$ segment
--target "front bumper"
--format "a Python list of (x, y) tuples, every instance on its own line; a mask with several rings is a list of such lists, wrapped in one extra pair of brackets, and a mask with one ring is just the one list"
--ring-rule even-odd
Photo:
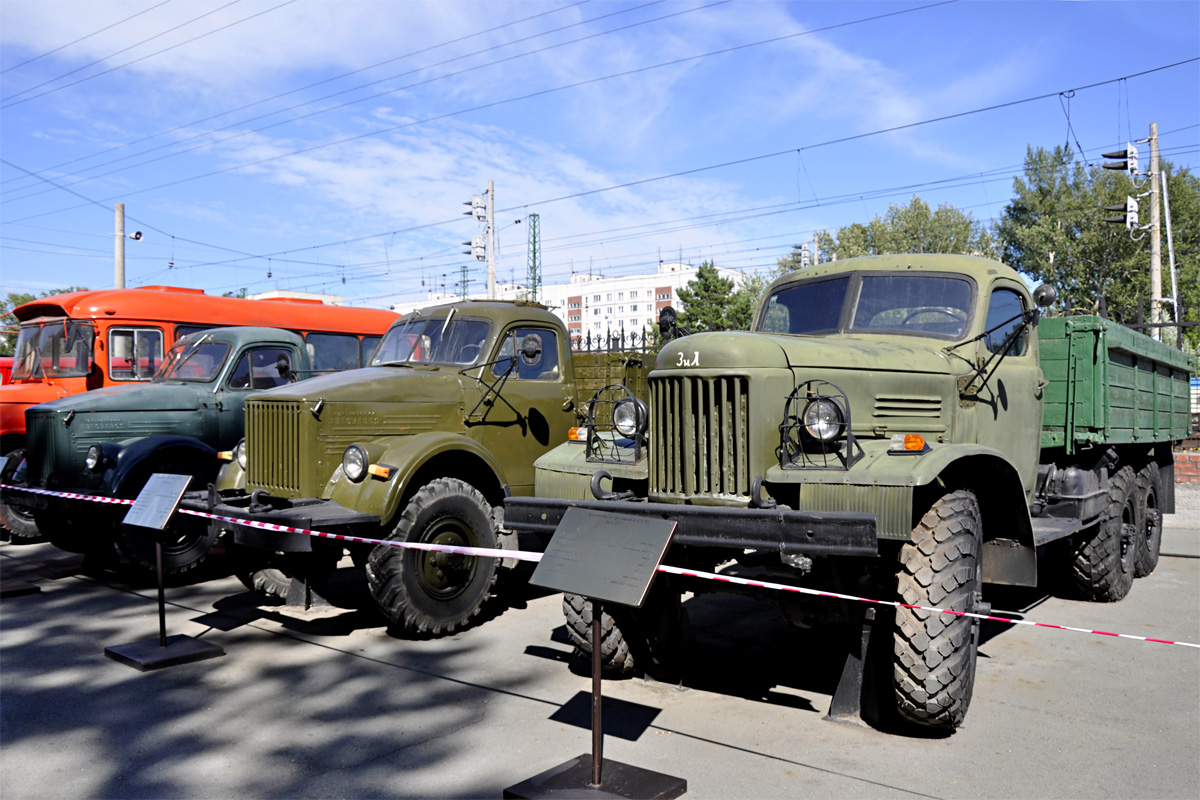
[(570, 500), (529, 497), (511, 497), (505, 499), (505, 528), (513, 531), (533, 533), (545, 536), (553, 534), (567, 509), (573, 507), (668, 520), (678, 523), (672, 543), (676, 545), (777, 551), (782, 554), (873, 557), (878, 555), (875, 514), (851, 512), (811, 512), (777, 508), (766, 509), (703, 506), (625, 501)]
[[(334, 501), (311, 498), (292, 500), (265, 495), (255, 499), (251, 495), (238, 491), (209, 494), (203, 490), (184, 494), (180, 508), (284, 526), (324, 532), (373, 538), (381, 530), (379, 516), (354, 511)], [(271, 530), (241, 525), (233, 525), (234, 541), (239, 545), (276, 552), (311, 552), (314, 537), (304, 534)], [(231, 523), (213, 520), (210, 524), (227, 529)]]

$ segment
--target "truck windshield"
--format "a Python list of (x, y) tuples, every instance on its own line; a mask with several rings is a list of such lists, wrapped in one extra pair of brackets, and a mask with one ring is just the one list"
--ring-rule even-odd
[(213, 341), (206, 336), (198, 340), (184, 340), (176, 342), (169, 350), (161, 366), (152, 378), (152, 382), (159, 383), (167, 381), (200, 382), (210, 382), (217, 377), (231, 349), (229, 343)]
[(20, 326), (14, 356), (12, 380), (27, 380), (46, 377), (83, 377), (89, 374), (92, 364), (92, 350), (94, 338), (94, 327), (92, 323), (61, 318), (28, 323)]
[(372, 366), (404, 364), (443, 364), (461, 366), (472, 366), (480, 360), (491, 331), (491, 323), (485, 320), (445, 316), (433, 318), (419, 318), (398, 324), (389, 330), (380, 343), (371, 361)]
[(960, 338), (966, 331), (973, 295), (971, 282), (963, 278), (938, 275), (862, 274), (802, 282), (781, 287), (768, 300), (765, 312), (758, 323), (758, 330), (771, 333), (820, 334), (842, 331), (916, 334), (952, 339)]

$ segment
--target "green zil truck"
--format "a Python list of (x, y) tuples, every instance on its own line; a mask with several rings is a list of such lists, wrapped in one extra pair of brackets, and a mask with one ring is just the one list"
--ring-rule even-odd
[[(283, 385), (312, 374), (308, 351), (300, 335), (279, 328), (225, 327), (187, 335), (173, 344), (151, 382), (107, 387), (35, 405), (25, 411), (28, 446), (12, 483), (19, 486), (134, 500), (150, 476), (155, 472), (189, 475), (196, 487), (203, 487), (218, 474), (221, 452), (229, 450), (243, 436), (243, 404), (256, 391)], [(119, 524), (128, 508), (30, 493), (4, 488), (4, 501), (27, 506), (40, 529), (54, 545), (69, 551), (104, 554), (115, 544), (134, 566), (153, 571), (156, 561), (154, 540), (143, 530)], [(176, 517), (163, 549), (164, 569), (170, 573), (185, 572), (202, 563), (216, 541), (208, 527), (186, 517)]]
[[(861, 646), (842, 675), (845, 693), (867, 682), (882, 714), (903, 724), (951, 730), (961, 723), (971, 700), (978, 643), (978, 620), (908, 607), (929, 606), (964, 612), (984, 612), (983, 584), (1037, 586), (1039, 567), (1061, 562), (1063, 576), (1080, 596), (1097, 601), (1119, 601), (1157, 563), (1162, 514), (1174, 512), (1171, 442), (1188, 435), (1188, 359), (1170, 347), (1098, 317), (1041, 317), (1056, 298), (1048, 285), (1031, 294), (1017, 272), (1002, 264), (978, 257), (910, 254), (841, 260), (785, 275), (769, 286), (749, 332), (697, 333), (664, 346), (648, 379), (650, 400), (643, 412), (615, 417), (582, 444), (566, 443), (538, 461), (535, 497), (506, 500), (506, 527), (549, 537), (571, 506), (674, 521), (678, 526), (664, 562), (693, 570), (759, 576), (790, 584), (905, 604), (893, 611), (860, 604)], [(680, 594), (739, 590), (726, 582), (658, 574), (645, 607), (605, 614), (602, 661), (613, 670), (653, 669), (678, 658)], [(844, 608), (829, 599), (776, 592), (787, 620), (805, 627)], [(590, 607), (568, 594), (563, 604), (574, 643), (589, 653)], [(857, 714), (862, 693), (841, 704)]]
[[(615, 381), (636, 386), (646, 373), (640, 353), (572, 353), (564, 324), (544, 306), (531, 302), (465, 301), (422, 310), (402, 317), (387, 332), (368, 367), (262, 392), (245, 403), (245, 439), (235, 448), (240, 468), (230, 465), (209, 492), (185, 495), (184, 508), (356, 537), (513, 549), (516, 538), (501, 528), (504, 497), (533, 494), (535, 460), (564, 439), (583, 413), (593, 390)], [(469, 624), (495, 589), (497, 560), (383, 547), (350, 549), (350, 555), (365, 568), (370, 592), (385, 616), (402, 633), (431, 636), (449, 634)], [(243, 582), (270, 595), (287, 596), (307, 605), (322, 594), (345, 549), (339, 541), (227, 523), (213, 523), (232, 532)]]

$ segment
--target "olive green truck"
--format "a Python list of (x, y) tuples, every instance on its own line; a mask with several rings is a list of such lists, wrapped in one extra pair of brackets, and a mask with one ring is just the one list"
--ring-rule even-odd
[[(245, 403), (245, 437), (210, 492), (185, 495), (183, 508), (348, 536), (489, 548), (515, 548), (515, 538), (502, 529), (503, 497), (534, 492), (534, 460), (567, 438), (570, 428), (585, 418), (593, 391), (610, 383), (639, 387), (648, 370), (639, 351), (574, 353), (563, 322), (539, 303), (468, 300), (414, 312), (396, 321), (380, 343), (369, 366), (259, 393)], [(497, 576), (497, 560), (382, 547), (350, 547), (350, 555), (366, 567), (369, 588), (380, 609), (399, 630), (419, 635), (446, 635), (470, 623), (493, 591)], [(345, 549), (340, 541), (228, 523), (213, 523), (230, 531), (242, 582), (261, 591), (307, 603), (323, 592)]]
[[(1034, 586), (1055, 569), (1079, 597), (1116, 602), (1157, 565), (1162, 514), (1175, 510), (1171, 443), (1188, 435), (1188, 359), (1177, 350), (1101, 318), (1041, 316), (1055, 300), (1051, 286), (1031, 293), (1014, 269), (977, 257), (911, 254), (842, 260), (788, 274), (769, 286), (749, 332), (698, 333), (664, 345), (648, 378), (648, 405), (622, 426), (627, 448), (594, 446), (615, 436), (608, 428), (557, 448), (537, 461), (535, 496), (506, 500), (506, 528), (550, 536), (570, 506), (677, 522), (664, 562), (690, 570), (762, 577), (781, 583), (899, 603), (897, 607), (848, 604), (852, 620), (863, 625), (837, 694), (870, 685), (844, 708), (871, 694), (880, 713), (902, 725), (952, 729), (962, 722), (973, 692), (979, 620), (911, 607), (986, 613), (983, 584)], [(615, 609), (603, 619), (602, 663), (614, 670), (648, 669), (678, 657), (680, 594), (745, 590), (726, 582), (659, 573), (642, 610)], [(775, 592), (787, 620), (805, 627), (847, 608), (827, 598)], [(566, 596), (564, 607), (573, 641), (589, 652), (590, 610), (579, 597)]]

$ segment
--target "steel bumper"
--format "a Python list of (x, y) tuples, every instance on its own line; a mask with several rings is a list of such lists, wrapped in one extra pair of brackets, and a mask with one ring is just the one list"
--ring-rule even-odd
[[(277, 525), (338, 534), (372, 536), (378, 532), (380, 521), (378, 516), (357, 512), (331, 500), (303, 499), (294, 501), (272, 497), (261, 498), (257, 504), (249, 494), (210, 496), (208, 492), (198, 491), (185, 494), (179, 508)], [(277, 552), (311, 552), (314, 537), (294, 532), (276, 531), (241, 525), (233, 525), (234, 541), (239, 545)], [(230, 523), (212, 519), (211, 524), (227, 529)]]
[(878, 555), (875, 514), (851, 512), (809, 512), (778, 508), (764, 509), (720, 507), (626, 501), (567, 500), (524, 497), (510, 497), (505, 500), (505, 529), (548, 536), (554, 532), (567, 509), (573, 507), (668, 520), (679, 523), (671, 543), (678, 545), (778, 551), (785, 554), (829, 555), (874, 557)]

